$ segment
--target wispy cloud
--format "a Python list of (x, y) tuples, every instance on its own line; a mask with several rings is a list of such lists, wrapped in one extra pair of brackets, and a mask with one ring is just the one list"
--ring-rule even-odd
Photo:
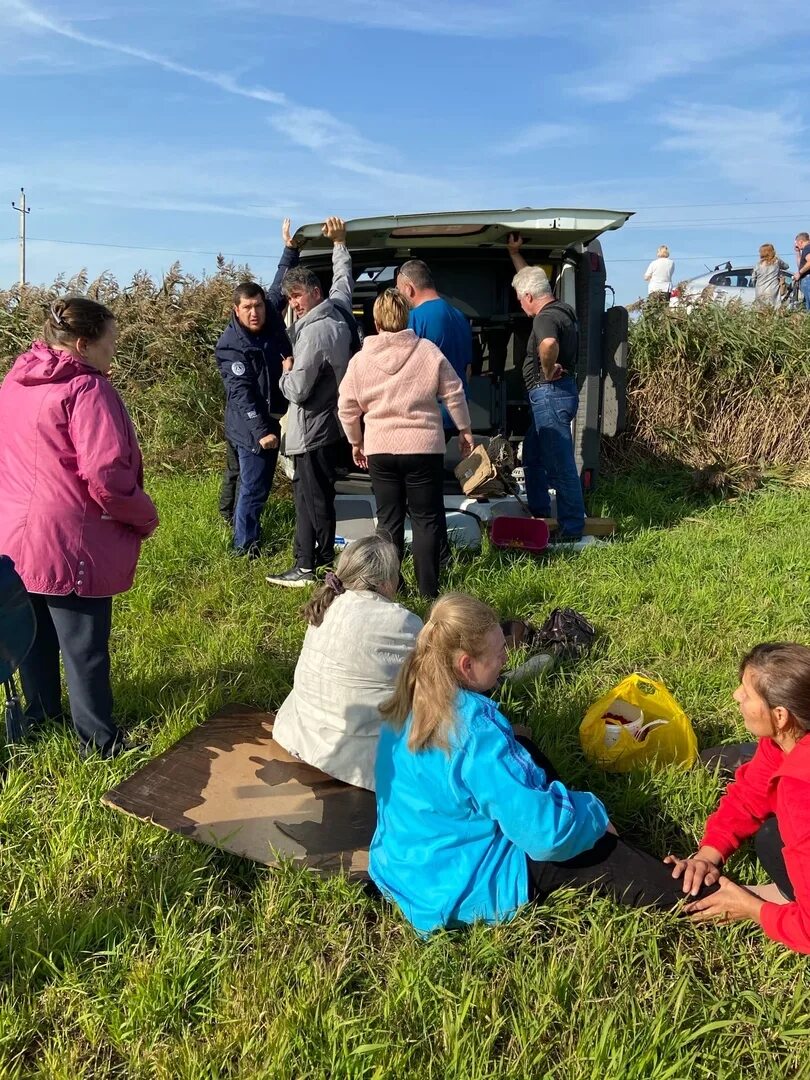
[[(588, 100), (607, 104), (626, 101), (640, 91), (663, 80), (721, 69), (729, 60), (744, 57), (753, 61), (761, 57), (763, 47), (795, 35), (797, 25), (806, 25), (806, 0), (781, 0), (778, 18), (766, 5), (740, 4), (738, 0), (716, 0), (708, 5), (702, 0), (671, 0), (664, 4), (652, 5), (636, 1), (615, 14), (608, 10), (590, 12), (581, 27), (591, 47), (597, 46), (606, 59), (589, 68), (587, 77), (574, 80), (574, 92)], [(722, 93), (727, 89), (728, 69), (723, 73), (727, 84), (717, 89)]]
[(388, 29), (410, 32), (421, 35), (450, 35), (454, 37), (509, 38), (536, 37), (551, 33), (560, 23), (560, 16), (548, 11), (539, 19), (519, 0), (503, 0), (498, 4), (475, 2), (462, 4), (455, 0), (410, 0), (407, 4), (385, 0), (316, 0), (243, 0), (238, 6), (256, 8), (275, 14), (376, 29)]
[(692, 159), (732, 188), (756, 193), (767, 198), (776, 197), (787, 188), (805, 190), (810, 182), (810, 163), (806, 153), (807, 131), (797, 107), (762, 109), (720, 105), (680, 104), (677, 109), (671, 109), (660, 117), (661, 124), (673, 133), (661, 141), (661, 147)]
[[(353, 126), (325, 110), (308, 106), (294, 101), (284, 92), (242, 82), (229, 73), (214, 71), (176, 61), (156, 52), (88, 33), (63, 20), (57, 19), (37, 9), (25, 0), (0, 0), (0, 13), (6, 12), (18, 26), (35, 31), (46, 32), (107, 53), (114, 53), (217, 88), (224, 93), (252, 100), (271, 107), (270, 124), (293, 143), (314, 153), (334, 167), (357, 173), (371, 169), (378, 180), (390, 180), (396, 189), (401, 183), (401, 174), (394, 168), (382, 166), (383, 161), (396, 162), (396, 153), (390, 148), (367, 139)], [(421, 176), (420, 181), (431, 187), (432, 180)]]
[(527, 151), (541, 149), (553, 145), (571, 144), (579, 141), (584, 133), (584, 129), (571, 123), (540, 122), (530, 125), (522, 130), (513, 134), (496, 148), (497, 152), (506, 155), (516, 154)]

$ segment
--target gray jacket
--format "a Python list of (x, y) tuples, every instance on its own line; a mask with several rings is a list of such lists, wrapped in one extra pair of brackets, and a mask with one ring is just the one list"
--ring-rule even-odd
[(335, 244), (333, 250), (333, 281), (329, 296), (295, 323), (289, 333), (293, 348), (294, 367), (282, 375), (278, 385), (289, 404), (284, 452), (289, 456), (299, 455), (338, 441), (343, 436), (337, 415), (338, 388), (349, 363), (352, 337), (350, 328), (332, 301), (337, 301), (351, 312), (353, 284), (351, 257), (345, 245)]

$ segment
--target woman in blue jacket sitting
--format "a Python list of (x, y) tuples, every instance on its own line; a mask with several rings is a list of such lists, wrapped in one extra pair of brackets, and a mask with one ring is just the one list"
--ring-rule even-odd
[(464, 594), (447, 594), (435, 603), (398, 677), (393, 697), (380, 708), (384, 718), (376, 761), (377, 827), (370, 850), (370, 874), (383, 894), (398, 905), (417, 931), (424, 934), (440, 927), (458, 927), (480, 919), (491, 923), (508, 919), (527, 901), (544, 899), (561, 886), (589, 885), (633, 906), (673, 907), (683, 896), (666, 865), (617, 837), (603, 803), (591, 793), (572, 791), (563, 784), (548, 761), (528, 739), (519, 739), (487, 694), (495, 684), (506, 658), (504, 636), (494, 610)]

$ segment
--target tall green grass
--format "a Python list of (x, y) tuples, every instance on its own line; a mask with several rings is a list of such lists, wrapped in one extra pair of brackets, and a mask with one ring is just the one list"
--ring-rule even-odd
[[(340, 878), (324, 879), (291, 867), (272, 872), (100, 807), (99, 797), (145, 758), (79, 762), (67, 732), (55, 730), (13, 753), (0, 749), (0, 895), (4, 897), (0, 944), (0, 1077), (17, 1078), (420, 1078), (552, 1077), (561, 1080), (725, 1080), (809, 1076), (810, 1012), (805, 958), (787, 952), (749, 925), (697, 927), (672, 917), (625, 911), (610, 901), (567, 891), (505, 925), (418, 941), (398, 914)], [(573, 604), (595, 621), (600, 634), (590, 659), (516, 690), (504, 702), (510, 716), (529, 723), (538, 741), (571, 782), (599, 792), (620, 829), (659, 854), (691, 849), (721, 789), (702, 769), (609, 776), (583, 762), (577, 728), (589, 701), (633, 668), (659, 675), (684, 705), (703, 745), (743, 736), (731, 696), (739, 654), (760, 638), (807, 638), (810, 494), (776, 488), (723, 504), (687, 496), (679, 478), (646, 471), (603, 482), (590, 509), (619, 518), (623, 540), (539, 561), (486, 548), (474, 557), (456, 557), (448, 583), (492, 602), (501, 613), (540, 618), (557, 604)], [(228, 699), (276, 707), (287, 692), (305, 628), (296, 613), (301, 593), (267, 588), (263, 573), (288, 564), (292, 507), (284, 495), (274, 495), (265, 515), (265, 564), (232, 559), (216, 513), (216, 478), (188, 475), (151, 482), (164, 522), (144, 551), (135, 589), (115, 602), (113, 679), (120, 712), (151, 754), (165, 748)], [(752, 857), (744, 852), (732, 864), (744, 881), (760, 876)], [(410, 592), (404, 600), (420, 612), (425, 608)]]

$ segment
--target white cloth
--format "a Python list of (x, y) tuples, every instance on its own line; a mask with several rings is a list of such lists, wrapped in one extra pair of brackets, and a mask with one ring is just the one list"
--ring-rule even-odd
[(661, 257), (652, 261), (649, 265), (644, 276), (648, 283), (648, 294), (661, 291), (666, 292), (671, 292), (674, 270), (674, 260)]
[(380, 724), (379, 705), (391, 694), (400, 666), (413, 647), (423, 622), (402, 606), (370, 591), (347, 591), (333, 600), (320, 627), (308, 626), (294, 675), (293, 689), (278, 710), (272, 736), (282, 747), (302, 760), (351, 785), (374, 790), (374, 769)]

